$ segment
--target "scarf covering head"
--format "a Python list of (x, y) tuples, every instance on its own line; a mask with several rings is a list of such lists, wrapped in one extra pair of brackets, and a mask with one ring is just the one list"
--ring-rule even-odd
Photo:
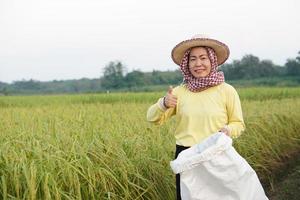
[(181, 71), (183, 75), (183, 81), (187, 86), (190, 91), (194, 92), (198, 92), (219, 84), (225, 81), (223, 72), (217, 70), (218, 65), (217, 61), (217, 57), (215, 52), (212, 48), (208, 47), (203, 47), (207, 50), (209, 61), (210, 59), (211, 65), (211, 70), (209, 74), (205, 77), (201, 78), (197, 78), (193, 76), (189, 69), (189, 56), (191, 49), (188, 49), (185, 53), (181, 62), (180, 67)]

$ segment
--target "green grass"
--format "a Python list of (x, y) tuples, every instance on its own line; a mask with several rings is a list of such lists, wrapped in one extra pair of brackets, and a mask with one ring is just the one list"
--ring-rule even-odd
[[(11, 107), (31, 107), (53, 105), (59, 105), (82, 104), (90, 104), (99, 103), (103, 104), (126, 103), (148, 103), (150, 104), (156, 101), (156, 99), (166, 94), (165, 90), (160, 92), (147, 92), (133, 93), (134, 92), (117, 93), (84, 94), (62, 95), (45, 95), (23, 96), (0, 96), (0, 108)], [(253, 87), (251, 88), (237, 88), (241, 100), (260, 100), (262, 101), (270, 99), (300, 98), (300, 87), (284, 87), (280, 88), (268, 87)]]
[[(86, 95), (30, 96), (0, 97), (0, 103), (0, 199), (175, 199), (175, 180), (169, 165), (174, 155), (175, 141), (172, 134), (176, 122), (172, 119), (163, 126), (155, 126), (146, 122), (146, 112), (148, 107), (163, 93), (127, 93)], [(247, 128), (243, 135), (234, 141), (234, 145), (238, 151), (254, 168), (262, 181), (273, 185), (275, 177), (274, 170), (282, 166), (282, 162), (294, 152), (300, 150), (300, 99), (297, 88), (260, 89), (240, 89), (245, 122)], [(257, 95), (260, 91), (262, 96)]]
[(239, 87), (256, 87), (260, 86), (269, 87), (299, 87), (300, 83), (300, 76), (281, 76), (283, 77), (277, 76), (279, 77), (267, 77), (250, 79), (234, 80), (230, 80), (228, 81), (229, 83)]

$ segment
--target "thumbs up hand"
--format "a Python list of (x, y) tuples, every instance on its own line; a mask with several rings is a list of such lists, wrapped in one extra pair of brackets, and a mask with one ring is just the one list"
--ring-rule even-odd
[(164, 98), (164, 103), (165, 107), (169, 108), (173, 107), (172, 108), (176, 107), (177, 103), (177, 98), (176, 96), (172, 94), (173, 90), (173, 88), (174, 87), (170, 86), (166, 95)]

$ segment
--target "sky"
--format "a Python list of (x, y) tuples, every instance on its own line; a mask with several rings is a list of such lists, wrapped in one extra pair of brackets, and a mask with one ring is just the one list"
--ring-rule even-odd
[(98, 78), (102, 75), (104, 67), (111, 61), (121, 61), (126, 67), (128, 72), (135, 70), (147, 71), (158, 70), (174, 70), (179, 68), (171, 59), (171, 50), (176, 44), (197, 34), (204, 34), (221, 41), (229, 46), (231, 53), (227, 63), (240, 59), (247, 54), (251, 54), (263, 59), (272, 60), (275, 64), (284, 65), (288, 58), (295, 58), (300, 50), (300, 0), (228, 0), (224, 1), (216, 0), (153, 0), (149, 1), (137, 0), (0, 0), (0, 81), (10, 83), (14, 81), (32, 79), (41, 81), (62, 80), (86, 78)]

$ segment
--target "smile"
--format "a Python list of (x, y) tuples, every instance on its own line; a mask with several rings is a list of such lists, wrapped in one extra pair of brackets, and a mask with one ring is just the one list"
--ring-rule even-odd
[(197, 73), (199, 73), (205, 71), (205, 69), (195, 69), (194, 71)]

